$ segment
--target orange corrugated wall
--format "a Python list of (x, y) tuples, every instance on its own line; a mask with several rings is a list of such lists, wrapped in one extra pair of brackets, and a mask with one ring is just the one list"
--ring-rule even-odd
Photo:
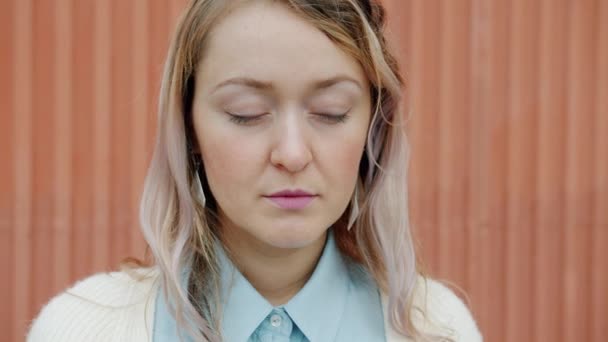
[[(403, 65), (411, 111), (408, 129), (412, 146), (410, 182), (413, 223), (428, 273), (457, 284), (465, 290), (487, 341), (605, 341), (608, 334), (608, 0), (386, 0), (390, 22), (390, 37)], [(94, 272), (112, 269), (127, 255), (141, 257), (145, 247), (138, 229), (137, 211), (142, 182), (154, 139), (156, 101), (162, 64), (171, 30), (185, 1), (181, 0), (95, 0), (0, 0), (0, 259), (4, 279), (0, 284), (0, 340), (21, 341), (31, 319), (50, 297), (74, 281)]]

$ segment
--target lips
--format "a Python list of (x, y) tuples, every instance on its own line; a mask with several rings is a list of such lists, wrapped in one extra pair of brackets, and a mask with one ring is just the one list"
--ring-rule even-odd
[(317, 196), (317, 195), (307, 192), (303, 190), (284, 190), (282, 191), (276, 192), (268, 196), (263, 196), (266, 198), (272, 203), (282, 209), (293, 210), (297, 210), (302, 209), (308, 206)]
[(310, 196), (314, 196), (314, 195), (310, 193), (303, 190), (283, 190), (272, 194), (267, 197), (299, 197)]

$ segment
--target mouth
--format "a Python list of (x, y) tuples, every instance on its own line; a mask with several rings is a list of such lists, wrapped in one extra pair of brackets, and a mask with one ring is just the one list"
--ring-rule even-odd
[(306, 207), (311, 204), (318, 195), (313, 194), (302, 190), (284, 190), (272, 194), (268, 196), (263, 196), (267, 199), (273, 204), (281, 209), (294, 210), (304, 209)]

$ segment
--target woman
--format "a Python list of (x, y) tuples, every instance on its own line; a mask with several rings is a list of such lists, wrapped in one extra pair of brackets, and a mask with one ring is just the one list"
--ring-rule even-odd
[(418, 273), (406, 208), (406, 143), (400, 106), (401, 81), (394, 58), (388, 53), (382, 31), (385, 13), (378, 3), (368, 0), (259, 0), (253, 1), (193, 0), (179, 23), (166, 64), (160, 98), (158, 139), (142, 197), (141, 218), (144, 234), (154, 258), (154, 266), (92, 276), (48, 303), (28, 334), (31, 341), (150, 341), (409, 341), (481, 341), (481, 337), (467, 308), (450, 290)]

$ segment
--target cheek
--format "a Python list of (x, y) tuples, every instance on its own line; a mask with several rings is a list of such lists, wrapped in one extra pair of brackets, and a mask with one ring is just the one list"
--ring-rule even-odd
[(353, 133), (331, 142), (328, 146), (334, 146), (334, 148), (323, 148), (321, 153), (323, 156), (323, 169), (325, 169), (326, 174), (331, 175), (331, 183), (338, 185), (348, 192), (351, 186), (354, 186), (359, 168), (360, 161), (364, 151), (365, 137), (366, 133), (364, 129), (358, 129), (356, 133)]
[(251, 154), (237, 142), (231, 141), (219, 141), (204, 145), (201, 150), (206, 170), (215, 173), (219, 175), (223, 174), (230, 175), (237, 175), (246, 173), (246, 166), (250, 164)]
[(201, 152), (208, 181), (212, 191), (216, 197), (224, 198), (235, 192), (242, 192), (243, 186), (247, 185), (251, 186), (253, 180), (257, 178), (257, 174), (260, 169), (260, 161), (262, 148), (252, 143), (244, 144), (242, 137), (235, 136), (233, 131), (224, 128), (220, 125), (210, 125), (205, 129), (199, 129), (198, 140), (200, 142)]
[(363, 153), (362, 144), (357, 141), (349, 144), (345, 144), (341, 149), (336, 149), (332, 158), (336, 172), (335, 177), (344, 177), (344, 181), (354, 182), (354, 179), (358, 173), (359, 164)]

